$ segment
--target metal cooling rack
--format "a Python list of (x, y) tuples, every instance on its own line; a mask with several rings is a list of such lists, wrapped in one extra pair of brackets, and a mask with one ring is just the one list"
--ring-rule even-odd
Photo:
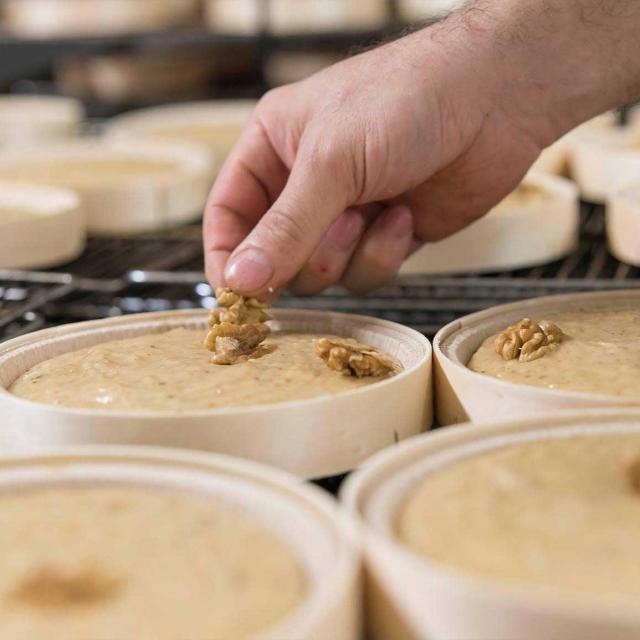
[[(57, 324), (150, 311), (192, 308), (211, 308), (214, 304), (213, 294), (202, 273), (202, 246), (199, 226), (195, 226), (129, 239), (92, 239), (85, 254), (58, 273), (0, 271), (0, 340)], [(321, 295), (308, 298), (295, 298), (284, 295), (278, 306), (341, 311), (376, 316), (411, 326), (430, 337), (443, 325), (465, 314), (501, 303), (555, 293), (630, 288), (640, 285), (640, 269), (618, 262), (607, 252), (601, 208), (584, 205), (582, 235), (578, 249), (565, 259), (540, 267), (499, 273), (444, 277), (413, 276), (401, 278), (397, 283), (363, 298), (355, 298), (339, 288), (332, 288)]]

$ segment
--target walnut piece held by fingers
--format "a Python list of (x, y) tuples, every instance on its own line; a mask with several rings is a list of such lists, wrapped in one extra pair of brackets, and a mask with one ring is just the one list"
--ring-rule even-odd
[(269, 306), (253, 298), (246, 299), (230, 290), (231, 289), (216, 289), (216, 295), (219, 307), (211, 311), (209, 318), (209, 324), (211, 328), (205, 340), (204, 346), (215, 354), (211, 361), (216, 364), (230, 365), (247, 359), (264, 339), (270, 334), (270, 328), (264, 323), (271, 318), (265, 309)]
[(536, 360), (557, 349), (562, 341), (564, 334), (558, 326), (551, 322), (545, 321), (533, 322), (526, 318), (508, 327), (498, 335), (494, 343), (496, 353), (506, 361), (516, 359), (520, 362), (530, 362)]
[(389, 357), (368, 346), (364, 345), (353, 339), (321, 338), (316, 343), (316, 354), (323, 359), (330, 368), (348, 376), (363, 377), (381, 377), (389, 375), (398, 369), (397, 363)]

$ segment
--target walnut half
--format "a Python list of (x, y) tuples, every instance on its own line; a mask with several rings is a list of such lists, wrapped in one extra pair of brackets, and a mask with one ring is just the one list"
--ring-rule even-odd
[(328, 367), (347, 376), (364, 377), (381, 377), (389, 375), (398, 369), (397, 363), (389, 357), (382, 354), (376, 350), (351, 339), (327, 338), (320, 338), (316, 344), (316, 354), (325, 361)]
[(534, 322), (526, 318), (502, 331), (495, 340), (494, 345), (496, 351), (505, 361), (516, 359), (520, 362), (528, 362), (536, 360), (557, 349), (562, 341), (564, 334), (558, 326), (551, 322), (545, 321)]
[(264, 323), (271, 318), (266, 311), (268, 305), (253, 298), (246, 299), (228, 289), (216, 289), (216, 295), (219, 307), (211, 311), (209, 318), (209, 324), (211, 328), (204, 342), (205, 347), (215, 353), (211, 361), (216, 364), (230, 365), (247, 359), (269, 334), (271, 329)]

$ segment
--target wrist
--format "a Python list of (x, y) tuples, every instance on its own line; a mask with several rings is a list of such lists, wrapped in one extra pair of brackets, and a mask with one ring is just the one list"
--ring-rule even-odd
[(573, 127), (603, 111), (625, 104), (640, 95), (640, 40), (637, 36), (640, 26), (640, 3), (635, 0), (477, 0), (442, 24), (441, 29), (451, 37), (466, 41), (469, 64), (483, 65), (485, 72), (478, 74), (486, 84), (482, 92), (490, 94), (493, 105), (521, 124), (541, 146), (545, 146)]

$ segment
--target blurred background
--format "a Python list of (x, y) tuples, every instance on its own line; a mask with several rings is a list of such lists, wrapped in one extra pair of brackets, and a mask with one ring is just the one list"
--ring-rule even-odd
[[(267, 89), (304, 78), (336, 61), (441, 18), (461, 4), (459, 0), (0, 0), (0, 340), (59, 323), (139, 312), (214, 305), (213, 293), (203, 277), (200, 217), (208, 189), (257, 100)], [(623, 212), (608, 223), (605, 214), (609, 185), (622, 174), (631, 181), (640, 174), (640, 121), (632, 112), (605, 114), (544, 153), (533, 180), (534, 198), (514, 198), (488, 217), (489, 223), (453, 240), (458, 244), (427, 247), (405, 270), (398, 282), (360, 300), (335, 287), (315, 298), (297, 300), (284, 296), (280, 305), (367, 313), (411, 325), (429, 336), (455, 317), (502, 302), (553, 292), (633, 287), (640, 272), (640, 246), (623, 246), (612, 234), (636, 238), (634, 211), (640, 221), (640, 197), (636, 194), (611, 210)], [(604, 166), (603, 149), (614, 146), (632, 155), (631, 162)], [(491, 244), (493, 253), (451, 263), (449, 257), (471, 255), (464, 247)], [(483, 233), (492, 243), (477, 242)]]
[(106, 117), (128, 109), (164, 102), (208, 98), (258, 98), (266, 89), (304, 77), (333, 62), (398, 33), (409, 26), (436, 20), (461, 2), (453, 0), (327, 0), (312, 2), (305, 0), (2, 0), (2, 22), (0, 90), (13, 93), (56, 93), (76, 96), (85, 102), (89, 117)]

